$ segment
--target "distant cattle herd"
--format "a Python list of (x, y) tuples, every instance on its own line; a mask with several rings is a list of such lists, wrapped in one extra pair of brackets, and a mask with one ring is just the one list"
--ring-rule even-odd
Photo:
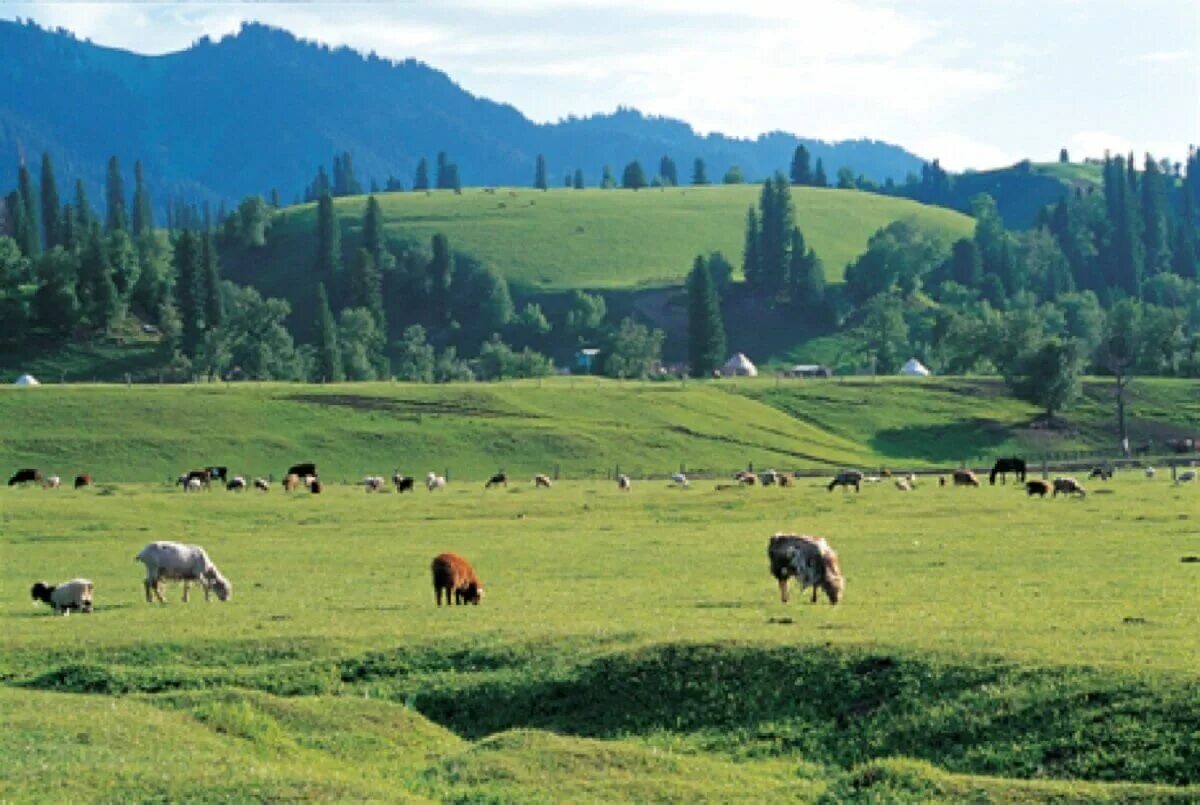
[[(787, 604), (789, 582), (794, 579), (802, 590), (812, 588), (812, 603), (822, 591), (833, 605), (842, 599), (846, 585), (837, 554), (822, 537), (777, 533), (768, 540), (769, 570), (778, 582), (781, 600)], [(207, 600), (214, 594), (220, 602), (232, 598), (232, 583), (218, 570), (203, 547), (160, 540), (146, 545), (135, 557), (146, 569), (144, 590), (147, 603), (164, 602), (163, 581), (182, 581), (184, 602), (188, 601), (190, 584), (200, 584)], [(436, 605), (479, 604), (484, 595), (483, 585), (469, 562), (461, 556), (449, 552), (437, 555), (431, 566)], [(988, 475), (989, 485), (1006, 484), (1009, 473), (1015, 475), (1029, 497), (1087, 497), (1086, 489), (1074, 477), (1058, 476), (1051, 480), (1027, 479), (1027, 463), (1020, 457), (998, 459)], [(37, 581), (30, 590), (34, 601), (49, 604), (57, 614), (94, 611), (95, 584), (85, 578), (77, 578), (55, 585)], [(186, 492), (208, 491), (216, 481), (233, 493), (253, 489), (266, 494), (271, 488), (267, 478), (230, 475), (227, 467), (214, 465), (180, 473), (175, 482)], [(898, 476), (883, 468), (877, 475), (855, 470), (839, 470), (826, 487), (861, 492), (863, 486), (891, 479), (898, 491), (913, 492), (919, 481), (913, 472)], [(304, 489), (320, 495), (323, 487), (314, 462), (292, 464), (283, 476), (282, 487), (286, 493)], [(771, 486), (788, 487), (794, 485), (794, 476), (772, 470), (760, 473), (744, 470), (733, 475), (734, 484), (717, 484), (716, 488)], [(37, 468), (20, 468), (9, 478), (8, 486), (39, 485), (47, 490), (61, 487), (61, 476), (47, 475)], [(978, 488), (982, 483), (971, 469), (962, 468), (937, 476), (939, 486)], [(414, 492), (416, 477), (395, 471), (390, 478), (397, 493)], [(360, 483), (368, 493), (385, 492), (388, 483), (383, 475), (367, 475)], [(424, 482), (431, 493), (448, 487), (447, 476), (428, 471)], [(1109, 481), (1115, 473), (1110, 466), (1097, 466), (1088, 473), (1089, 480)], [(491, 476), (483, 488), (508, 487), (510, 476), (502, 471)], [(538, 472), (530, 482), (535, 488), (553, 488), (552, 476)], [(84, 471), (75, 476), (74, 489), (92, 487), (93, 475)], [(1196, 481), (1197, 471), (1191, 468), (1175, 475), (1176, 484)], [(617, 489), (628, 493), (633, 487), (628, 474), (617, 474)], [(676, 487), (691, 488), (690, 479), (681, 471), (670, 478)], [(1152, 479), (1157, 474), (1154, 467), (1143, 467), (1145, 478)]]

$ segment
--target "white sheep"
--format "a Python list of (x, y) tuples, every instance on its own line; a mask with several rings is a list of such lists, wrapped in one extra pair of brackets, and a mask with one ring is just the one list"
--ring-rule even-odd
[(681, 472), (673, 473), (672, 480), (678, 485), (685, 488), (690, 486), (689, 480), (685, 474)]
[(1147, 466), (1144, 471), (1145, 477), (1148, 479), (1153, 479), (1156, 474), (1156, 469), (1151, 466)]
[(93, 612), (94, 585), (89, 579), (77, 578), (52, 587), (40, 581), (32, 586), (31, 593), (33, 600), (49, 604), (55, 612), (67, 616), (72, 609), (87, 613)]
[(43, 485), (44, 488), (51, 489), (59, 488), (61, 481), (60, 476), (52, 475), (45, 478)]
[(385, 480), (383, 476), (368, 476), (363, 479), (362, 483), (366, 492), (379, 492), (384, 488)]
[(618, 488), (622, 491), (627, 492), (631, 490), (631, 479), (625, 474), (620, 474), (618, 477)]
[(912, 490), (912, 483), (906, 478), (899, 478), (894, 481), (896, 488), (900, 491), (907, 492)]
[(203, 483), (199, 478), (193, 477), (194, 478), (187, 479), (185, 489), (186, 492), (200, 492), (203, 488)]
[(448, 484), (445, 478), (433, 472), (428, 472), (426, 478), (426, 485), (428, 490), (432, 491), (436, 489), (443, 488)]
[(210, 600), (210, 592), (215, 592), (219, 600), (226, 601), (232, 596), (232, 584), (219, 572), (202, 547), (168, 541), (160, 541), (147, 544), (134, 558), (146, 566), (145, 592), (147, 603), (153, 603), (152, 592), (160, 602), (165, 602), (162, 592), (161, 581), (166, 580), (183, 580), (183, 602), (189, 602), (189, 586), (192, 581), (198, 582), (204, 589), (206, 600)]

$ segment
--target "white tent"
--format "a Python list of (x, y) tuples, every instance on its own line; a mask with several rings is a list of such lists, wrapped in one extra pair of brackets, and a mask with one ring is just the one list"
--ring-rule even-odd
[(900, 369), (899, 374), (909, 376), (927, 376), (931, 375), (931, 371), (915, 358), (910, 358)]
[(757, 376), (758, 371), (754, 364), (741, 352), (735, 354), (726, 362), (722, 368), (721, 373), (726, 376), (748, 376), (752, 377)]
[(39, 381), (36, 378), (29, 374), (22, 374), (14, 383), (13, 385), (20, 386), (35, 386), (40, 385)]

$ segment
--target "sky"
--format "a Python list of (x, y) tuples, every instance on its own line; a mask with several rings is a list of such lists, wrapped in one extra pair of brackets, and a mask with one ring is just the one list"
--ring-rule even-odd
[(101, 44), (151, 54), (180, 50), (204, 35), (219, 39), (249, 19), (285, 28), (306, 39), (351, 47), (398, 60), (413, 57), (444, 71), (470, 92), (512, 105), (539, 123), (626, 107), (685, 120), (699, 131), (751, 137), (774, 129), (826, 140), (869, 138), (893, 142), (955, 170), (1003, 166), (1021, 159), (1054, 160), (1065, 146), (1074, 161), (1108, 151), (1182, 160), (1189, 144), (1200, 144), (1200, 0), (655, 0), (367, 0), (363, 2), (293, 2), (262, 0), (211, 2), (55, 2), (0, 0), (0, 18), (29, 18)]

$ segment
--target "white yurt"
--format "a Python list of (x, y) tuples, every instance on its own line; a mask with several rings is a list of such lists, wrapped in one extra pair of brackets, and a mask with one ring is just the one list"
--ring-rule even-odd
[(756, 366), (742, 353), (738, 352), (731, 357), (724, 365), (721, 370), (721, 374), (725, 376), (744, 376), (755, 377), (758, 373)]
[(910, 376), (931, 376), (930, 370), (914, 357), (909, 359), (899, 370), (899, 375)]
[(36, 378), (31, 375), (26, 373), (19, 376), (17, 380), (12, 384), (16, 386), (37, 386), (41, 384)]

